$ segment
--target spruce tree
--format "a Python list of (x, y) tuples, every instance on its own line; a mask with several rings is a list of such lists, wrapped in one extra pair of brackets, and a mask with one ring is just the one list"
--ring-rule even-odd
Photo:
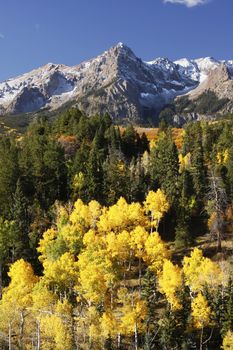
[(18, 179), (16, 186), (16, 190), (13, 196), (13, 205), (11, 210), (12, 214), (12, 219), (15, 223), (17, 227), (19, 234), (17, 245), (15, 250), (15, 254), (16, 258), (26, 258), (26, 259), (30, 258), (29, 242), (29, 238), (28, 236), (29, 232), (30, 220), (28, 206), (29, 208), (29, 203), (23, 192), (22, 184), (21, 179)]
[(179, 167), (178, 154), (176, 146), (173, 141), (170, 129), (166, 133), (161, 133), (155, 147), (151, 150), (151, 164), (150, 169), (152, 184), (152, 188), (156, 186), (156, 183), (164, 191), (168, 198), (171, 204), (176, 202), (178, 197), (178, 189)]

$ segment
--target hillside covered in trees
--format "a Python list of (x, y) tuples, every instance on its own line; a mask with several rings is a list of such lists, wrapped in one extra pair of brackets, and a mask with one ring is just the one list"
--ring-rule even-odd
[(0, 349), (70, 350), (77, 349), (187, 350), (196, 349), (233, 349), (233, 284), (232, 280), (233, 226), (233, 122), (229, 120), (212, 123), (204, 122), (188, 123), (184, 129), (172, 130), (163, 122), (153, 138), (150, 133), (137, 132), (132, 126), (117, 128), (108, 115), (87, 117), (77, 109), (70, 109), (51, 121), (44, 117), (34, 120), (21, 137), (1, 135), (0, 140)]

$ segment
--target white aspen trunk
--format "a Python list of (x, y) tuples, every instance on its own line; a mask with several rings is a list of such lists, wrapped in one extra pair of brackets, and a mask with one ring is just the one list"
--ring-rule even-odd
[(8, 328), (8, 350), (12, 350), (11, 339), (11, 323), (9, 323)]
[(137, 324), (135, 324), (135, 333), (134, 331), (135, 335), (135, 350), (138, 350), (138, 339), (137, 328)]
[(40, 321), (37, 321), (37, 340), (36, 349), (39, 350), (40, 350)]
[(141, 281), (142, 277), (142, 270), (141, 257), (139, 259), (139, 281), (140, 295), (141, 293), (141, 289), (142, 285)]
[(20, 313), (20, 324), (19, 337), (19, 341), (20, 349), (23, 349), (23, 345), (24, 329), (24, 322), (25, 324), (24, 314), (22, 310)]
[(122, 334), (118, 333), (117, 338), (117, 347), (120, 348), (121, 344), (121, 335)]

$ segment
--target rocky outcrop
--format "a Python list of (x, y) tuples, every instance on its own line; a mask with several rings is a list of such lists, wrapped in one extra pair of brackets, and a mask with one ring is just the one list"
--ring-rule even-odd
[(196, 99), (206, 91), (210, 91), (214, 92), (219, 99), (226, 99), (229, 101), (223, 106), (222, 112), (233, 112), (233, 82), (231, 73), (229, 68), (222, 62), (217, 68), (210, 72), (210, 73), (206, 80), (195, 89), (188, 94), (189, 99), (194, 100)]

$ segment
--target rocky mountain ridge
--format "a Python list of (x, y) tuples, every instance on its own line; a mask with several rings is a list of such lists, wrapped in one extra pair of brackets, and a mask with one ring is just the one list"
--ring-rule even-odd
[(172, 101), (178, 96), (187, 95), (194, 98), (207, 89), (212, 89), (220, 96), (229, 95), (229, 99), (233, 98), (233, 61), (219, 61), (209, 57), (193, 60), (183, 59), (173, 62), (166, 58), (158, 58), (146, 63), (136, 56), (131, 49), (122, 43), (116, 45), (95, 58), (73, 67), (69, 67), (61, 64), (48, 64), (23, 75), (0, 83), (0, 115), (10, 115), (35, 112), (46, 110), (55, 110), (68, 103), (73, 104), (88, 114), (103, 113), (108, 113), (114, 118), (130, 120), (135, 122), (157, 113), (163, 106)]

